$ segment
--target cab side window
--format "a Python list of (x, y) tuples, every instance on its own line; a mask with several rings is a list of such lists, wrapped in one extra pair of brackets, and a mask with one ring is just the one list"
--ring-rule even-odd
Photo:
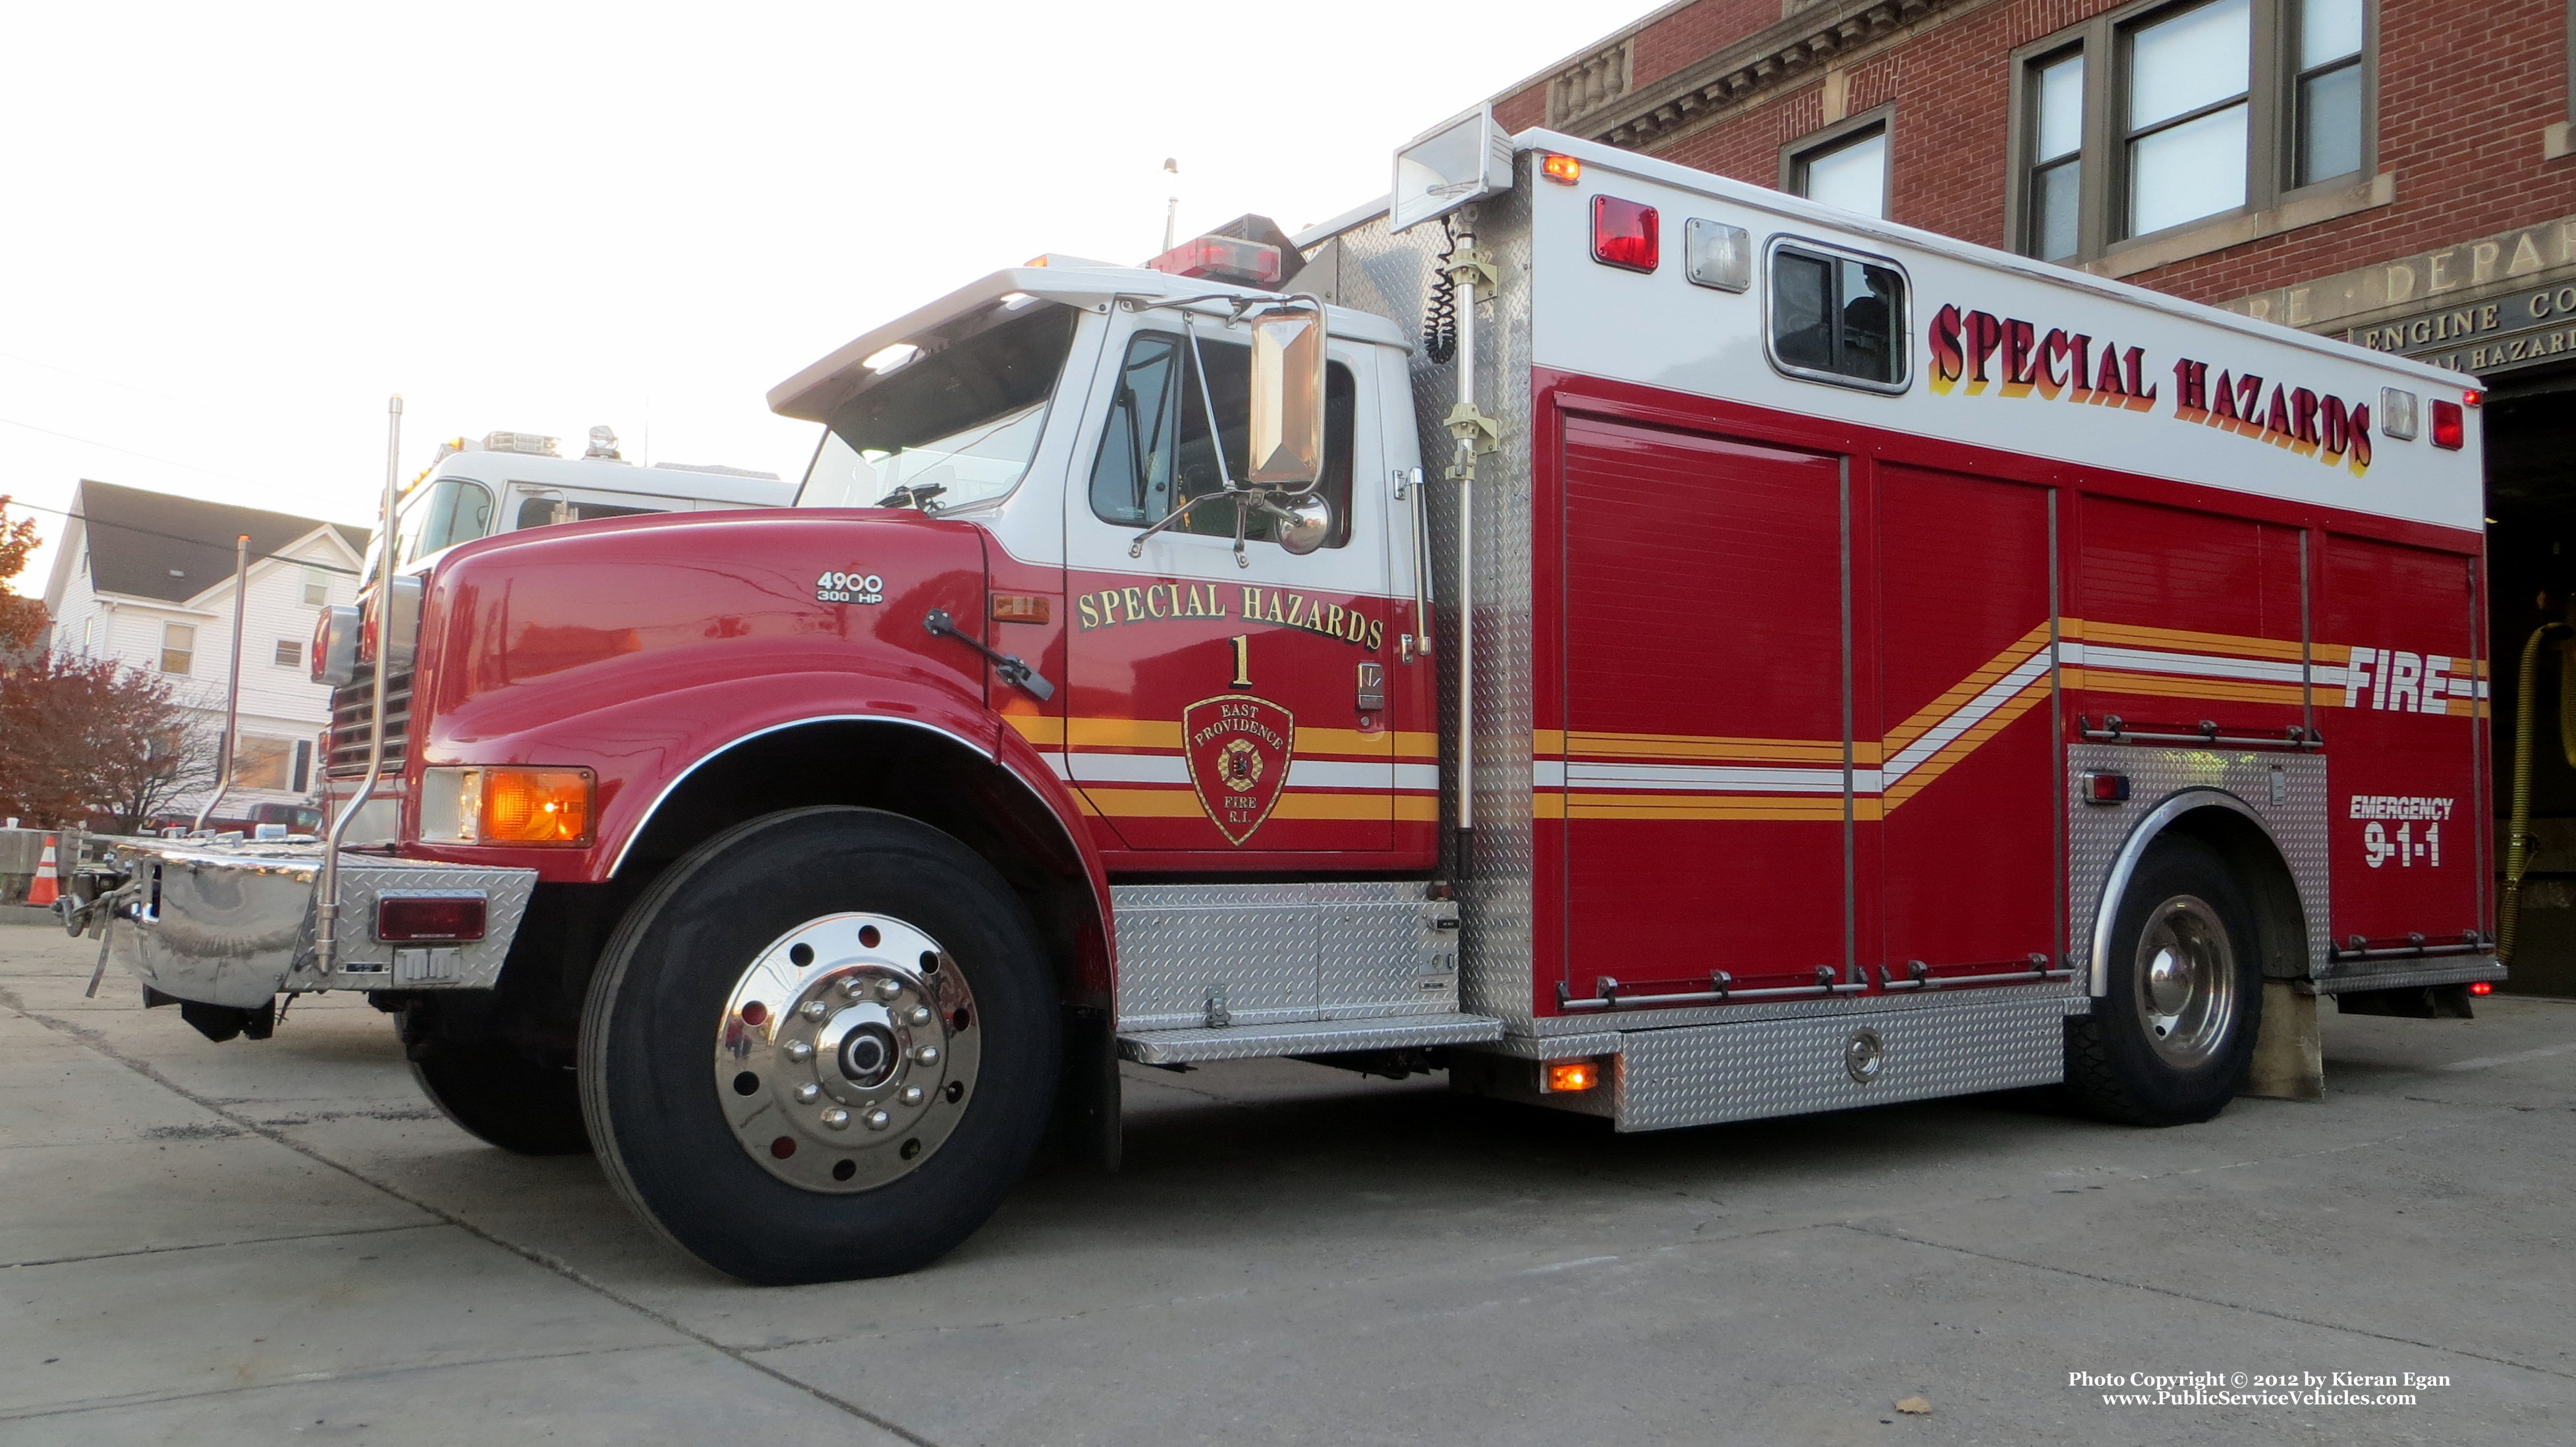
[[(1248, 465), (1249, 347), (1201, 336), (1197, 345), (1207, 381), (1203, 394), (1188, 338), (1174, 333), (1141, 332), (1131, 340), (1108, 411), (1091, 481), (1092, 510), (1104, 521), (1142, 529), (1193, 498), (1222, 492), (1227, 474), (1240, 477)], [(1349, 542), (1355, 387), (1349, 368), (1333, 362), (1327, 367), (1324, 494), (1332, 504), (1336, 523), (1326, 546), (1340, 547)], [(1172, 530), (1231, 538), (1236, 507), (1220, 501), (1200, 505)], [(1274, 541), (1274, 519), (1256, 510), (1247, 521), (1246, 537), (1258, 541)], [(1212, 438), (1208, 425), (1211, 400), (1219, 429)], [(1226, 468), (1217, 466), (1221, 446)]]

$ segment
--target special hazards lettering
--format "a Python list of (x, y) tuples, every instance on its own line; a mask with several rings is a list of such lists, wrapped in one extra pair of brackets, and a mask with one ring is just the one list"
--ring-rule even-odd
[(1382, 646), (1384, 622), (1349, 605), (1319, 601), (1285, 589), (1244, 585), (1231, 589), (1223, 585), (1165, 582), (1109, 589), (1078, 595), (1075, 601), (1078, 630), (1085, 631), (1143, 622), (1238, 619), (1248, 622), (1275, 624), (1325, 635), (1374, 651)]
[(1932, 318), (1929, 333), (1931, 389), (1937, 394), (1994, 395), (2153, 411), (2170, 380), (2173, 419), (2220, 429), (2362, 475), (2373, 461), (2370, 406), (2281, 381), (2179, 357), (2167, 368), (2151, 365), (2143, 348), (2056, 327), (2043, 332), (2029, 321), (1944, 304)]

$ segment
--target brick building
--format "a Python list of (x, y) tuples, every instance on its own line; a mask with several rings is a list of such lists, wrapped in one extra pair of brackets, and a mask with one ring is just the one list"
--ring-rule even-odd
[[(2490, 526), (2491, 653), (2496, 660), (2498, 808), (2507, 800), (2518, 654), (2536, 626), (2576, 612), (2576, 147), (2570, 147), (2576, 31), (2570, 0), (2126, 0), (1685, 0), (1666, 6), (1495, 98), (1507, 129), (1540, 125), (2469, 372), (2483, 379)], [(2525, 985), (2576, 995), (2576, 717), (2561, 725), (2559, 666), (2538, 675), (2535, 881), (2526, 894), (2518, 975)], [(2565, 693), (2576, 706), (2576, 654), (2569, 655)]]

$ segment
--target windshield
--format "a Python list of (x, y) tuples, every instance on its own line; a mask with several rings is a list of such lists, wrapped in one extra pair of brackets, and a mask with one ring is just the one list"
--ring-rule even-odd
[(438, 478), (425, 494), (406, 505), (401, 532), (400, 560), (404, 566), (428, 554), (456, 544), (483, 537), (492, 529), (493, 501), (490, 492), (478, 483), (458, 478)]
[(940, 330), (956, 338), (931, 337), (919, 356), (878, 376), (835, 411), (798, 495), (798, 507), (858, 507), (906, 504), (896, 490), (940, 488), (931, 504), (940, 511), (999, 498), (1012, 490), (1027, 470), (1042, 434), (1050, 396), (1068, 354), (1076, 318), (1071, 308), (1055, 303), (1028, 308), (1025, 299), (1017, 309), (1007, 302)]

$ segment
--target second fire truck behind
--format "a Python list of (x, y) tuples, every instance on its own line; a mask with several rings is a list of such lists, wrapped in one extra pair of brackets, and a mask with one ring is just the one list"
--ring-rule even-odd
[[(862, 337), (774, 390), (775, 409), (825, 425), (798, 511), (620, 519), (464, 544), (386, 592), (415, 597), (366, 641), (407, 703), (384, 726), (398, 829), (341, 857), (330, 948), (316, 939), (313, 852), (136, 845), (99, 891), (127, 967), (211, 1031), (263, 1031), (281, 993), (356, 988), (396, 1015), (424, 1086), (466, 1129), (518, 1150), (596, 1148), (625, 1198), (684, 1248), (748, 1280), (783, 1283), (902, 1271), (937, 1258), (987, 1218), (1050, 1128), (1114, 1160), (1120, 1059), (1154, 1065), (1285, 1055), (1389, 1073), (1444, 1068), (1457, 1088), (1653, 1129), (2059, 1082), (2113, 1121), (2199, 1122), (2243, 1087), (2314, 1091), (2317, 998), (2429, 1013), (2493, 979), (2476, 399), (2458, 376), (1542, 131), (1502, 137), (1477, 114), (1405, 151), (1394, 197), (1292, 240), (1253, 218), (1136, 269), (1056, 257), (998, 273)], [(339, 703), (363, 758), (373, 678), (349, 675)]]

